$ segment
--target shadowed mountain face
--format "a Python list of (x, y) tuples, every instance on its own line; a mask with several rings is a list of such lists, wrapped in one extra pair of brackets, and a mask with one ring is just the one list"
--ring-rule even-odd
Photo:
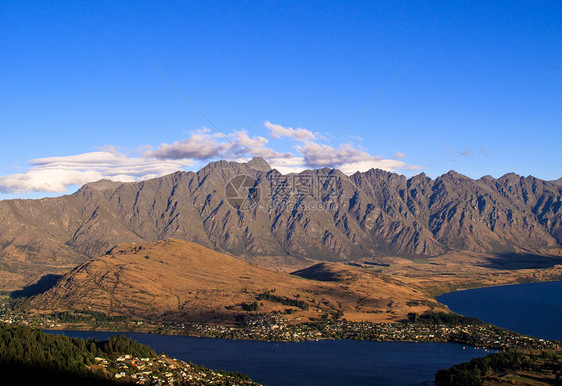
[(244, 256), (289, 256), (319, 260), (341, 260), (378, 255), (435, 256), (452, 249), (482, 252), (503, 253), (559, 247), (562, 242), (562, 187), (559, 183), (509, 174), (497, 179), (487, 176), (476, 181), (452, 171), (434, 180), (421, 174), (409, 179), (397, 174), (374, 169), (348, 176), (335, 169), (316, 169), (293, 175), (282, 175), (260, 158), (247, 163), (213, 162), (197, 172), (180, 172), (141, 182), (121, 183), (102, 181), (86, 185), (73, 195), (39, 200), (9, 200), (0, 202), (0, 268), (8, 283), (26, 283), (45, 274), (64, 271), (106, 251), (120, 242), (145, 242), (173, 238), (196, 242), (216, 250)]

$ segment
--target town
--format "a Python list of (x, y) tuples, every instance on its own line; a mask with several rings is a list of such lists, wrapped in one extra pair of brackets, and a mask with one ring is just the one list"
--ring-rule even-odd
[(561, 349), (561, 342), (546, 340), (524, 335), (470, 318), (452, 314), (428, 315), (410, 315), (409, 319), (399, 323), (349, 322), (337, 315), (326, 315), (313, 322), (294, 324), (288, 323), (278, 314), (265, 314), (253, 313), (241, 314), (235, 325), (225, 325), (194, 323), (160, 323), (128, 319), (123, 317), (110, 317), (98, 312), (80, 311), (46, 314), (39, 314), (17, 309), (4, 304), (0, 309), (0, 322), (20, 324), (45, 330), (88, 330), (134, 332), (231, 339), (292, 342), (297, 341), (328, 339), (343, 339), (377, 341), (423, 342), (440, 342), (455, 343), (493, 350), (522, 349)]
[(464, 325), (444, 324), (431, 325), (412, 323), (381, 323), (332, 321), (325, 323), (308, 323), (293, 325), (285, 325), (280, 320), (272, 324), (264, 320), (245, 327), (230, 327), (204, 324), (180, 325), (165, 327), (160, 327), (160, 332), (171, 333), (179, 333), (183, 335), (213, 337), (220, 338), (277, 341), (301, 341), (319, 339), (345, 339), (375, 341), (415, 342), (440, 342), (457, 343), (481, 348), (498, 350), (515, 349), (560, 349), (560, 342), (554, 342), (523, 335), (488, 324), (468, 324)]

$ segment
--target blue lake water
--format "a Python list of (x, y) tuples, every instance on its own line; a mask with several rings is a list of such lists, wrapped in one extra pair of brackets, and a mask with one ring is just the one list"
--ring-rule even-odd
[(447, 305), (453, 311), (462, 315), (476, 317), (486, 322), (524, 334), (551, 340), (562, 340), (562, 281), (501, 286), (467, 290), (448, 293), (435, 298), (440, 302)]
[[(247, 341), (131, 333), (125, 333), (130, 337), (172, 357), (204, 365), (209, 368), (243, 372), (256, 381), (268, 386), (291, 385), (409, 385), (432, 384), (436, 371), (472, 359), (490, 354), (485, 350), (455, 344), (435, 343), (377, 342), (341, 340), (329, 340), (281, 343), (273, 342)], [(73, 331), (60, 331), (52, 333), (61, 333), (72, 337), (105, 339), (118, 333)]]

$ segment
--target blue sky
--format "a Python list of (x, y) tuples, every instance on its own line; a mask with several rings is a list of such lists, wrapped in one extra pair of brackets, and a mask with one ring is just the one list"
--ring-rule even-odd
[[(238, 2), (89, 2), (39, 2), (7, 1), (0, 2), (0, 128), (2, 132), (2, 151), (0, 155), (0, 199), (52, 196), (70, 192), (91, 179), (142, 180), (178, 170), (198, 170), (203, 164), (222, 158), (239, 160), (259, 154), (284, 172), (324, 166), (337, 167), (349, 173), (377, 166), (410, 176), (423, 172), (434, 178), (452, 169), (476, 179), (487, 174), (498, 177), (508, 172), (550, 180), (562, 177), (562, 6), (560, 2), (380, 2), (294, 2), (290, 1)], [(401, 72), (400, 76), (345, 130), (341, 130)], [(187, 102), (158, 71), (165, 75), (196, 107)]]

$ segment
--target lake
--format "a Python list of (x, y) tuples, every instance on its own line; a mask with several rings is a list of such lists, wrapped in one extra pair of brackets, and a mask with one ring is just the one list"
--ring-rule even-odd
[(444, 294), (435, 298), (440, 302), (447, 305), (453, 311), (462, 315), (476, 317), (486, 322), (524, 334), (551, 340), (562, 340), (562, 281), (511, 285), (465, 290)]
[[(248, 341), (132, 333), (125, 333), (129, 337), (150, 346), (157, 352), (163, 352), (172, 357), (204, 365), (209, 368), (243, 372), (256, 381), (268, 386), (295, 385), (409, 385), (432, 384), (436, 371), (478, 357), (487, 355), (490, 351), (455, 344), (441, 343), (379, 342), (341, 340), (327, 340), (283, 343), (275, 342)], [(59, 331), (46, 331), (53, 333), (61, 333), (72, 337), (104, 339), (117, 334), (109, 332)]]

